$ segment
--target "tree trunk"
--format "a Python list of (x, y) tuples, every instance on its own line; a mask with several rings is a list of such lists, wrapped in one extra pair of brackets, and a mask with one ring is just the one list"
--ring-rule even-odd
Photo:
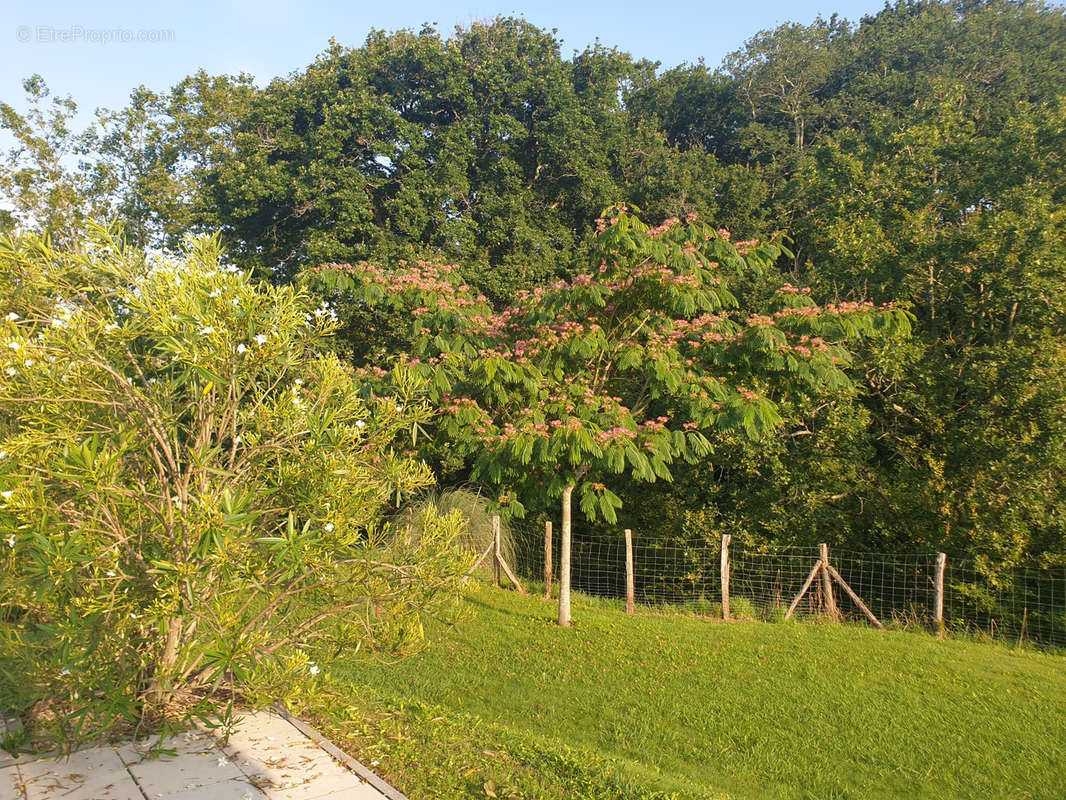
[(571, 623), (570, 602), (570, 587), (571, 583), (570, 566), (571, 532), (571, 503), (574, 486), (570, 485), (564, 488), (562, 496), (562, 509), (561, 540), (559, 574), (559, 609), (558, 624), (563, 627), (570, 627)]
[(150, 703), (160, 706), (165, 704), (174, 688), (171, 684), (174, 677), (172, 673), (176, 664), (183, 626), (183, 618), (179, 616), (169, 618), (166, 639), (163, 652), (157, 665), (148, 693), (148, 699)]

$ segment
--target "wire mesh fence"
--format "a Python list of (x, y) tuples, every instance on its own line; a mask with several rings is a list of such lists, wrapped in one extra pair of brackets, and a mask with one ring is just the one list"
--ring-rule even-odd
[[(943, 626), (949, 632), (1066, 649), (1066, 568), (1016, 568), (992, 573), (981, 570), (974, 561), (947, 558), (944, 571)], [(829, 551), (829, 562), (880, 622), (891, 627), (937, 630), (936, 605), (937, 553), (888, 554), (836, 549)], [(713, 616), (721, 616), (721, 542), (717, 539), (668, 540), (633, 535), (634, 595), (637, 604)], [(781, 620), (820, 560), (819, 547), (793, 547), (753, 552), (732, 546), (729, 553), (730, 608), (732, 617)], [(626, 551), (623, 537), (591, 534), (576, 530), (571, 541), (571, 583), (573, 590), (597, 597), (623, 599), (626, 595)], [(520, 522), (510, 526), (518, 574), (539, 581), (544, 575), (544, 528)], [(840, 586), (834, 586), (830, 597), (835, 609), (826, 608), (827, 599), (818, 576), (795, 608), (794, 616), (821, 616), (834, 609), (846, 619), (866, 620), (865, 614)], [(557, 581), (559, 558), (559, 536), (557, 526), (552, 543), (553, 576)]]

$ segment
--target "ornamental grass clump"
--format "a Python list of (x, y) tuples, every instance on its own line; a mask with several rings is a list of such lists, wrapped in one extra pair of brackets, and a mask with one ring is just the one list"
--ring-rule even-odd
[(217, 714), (236, 697), (273, 700), (308, 682), (342, 649), (379, 648), (402, 651), (420, 642), (423, 614), (446, 614), (455, 607), (469, 558), (456, 544), (465, 524), (460, 514), (423, 510), (417, 538), (383, 522), (405, 497), (433, 483), (429, 469), (397, 447), (431, 412), (410, 379), (392, 396), (362, 399), (357, 379), (327, 348), (334, 315), (303, 290), (266, 285), (221, 264), (217, 239), (190, 240), (182, 258), (148, 258), (100, 231), (80, 252), (61, 252), (38, 238), (0, 243), (0, 600), (0, 708), (22, 712), (37, 737), (66, 747), (129, 724)]

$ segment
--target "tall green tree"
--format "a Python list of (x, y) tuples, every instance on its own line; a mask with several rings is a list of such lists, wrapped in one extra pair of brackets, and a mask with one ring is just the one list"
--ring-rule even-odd
[[(1008, 564), (1035, 554), (1061, 552), (1064, 530), (1057, 509), (1064, 499), (1057, 476), (1066, 464), (1066, 397), (1061, 390), (1066, 369), (1061, 343), (1066, 333), (1066, 221), (1062, 211), (1064, 181), (1057, 155), (1063, 145), (1063, 109), (1020, 104), (1000, 128), (981, 129), (961, 87), (945, 87), (939, 101), (919, 104), (909, 126), (883, 120), (870, 138), (842, 135), (820, 147), (814, 164), (801, 175), (804, 196), (812, 208), (805, 233), (824, 259), (809, 275), (820, 289), (909, 301), (917, 315), (919, 346), (904, 353), (882, 354), (870, 364), (879, 376), (876, 425), (886, 517), (904, 526), (910, 539)], [(858, 257), (867, 259), (864, 270), (854, 268)]]
[(254, 94), (250, 76), (210, 76), (202, 70), (180, 81), (167, 92), (157, 93), (142, 86), (131, 92), (129, 105), (116, 111), (98, 110), (95, 125), (85, 134), (92, 156), (86, 163), (92, 193), (110, 201), (110, 221), (119, 224), (128, 240), (135, 246), (180, 249), (184, 237), (192, 233), (213, 234), (220, 225), (209, 189), (208, 176), (218, 165), (232, 156), (235, 133)]
[(10, 207), (0, 223), (4, 230), (45, 233), (59, 246), (75, 247), (87, 223), (118, 227), (132, 246), (180, 250), (184, 237), (191, 233), (215, 233), (220, 223), (208, 190), (208, 173), (233, 151), (233, 133), (253, 92), (249, 76), (210, 76), (201, 71), (182, 80), (168, 92), (158, 93), (141, 86), (131, 92), (129, 105), (119, 110), (97, 109), (93, 123), (81, 131), (75, 128), (77, 105), (71, 97), (54, 97), (40, 75), (25, 80), (26, 109), (21, 112), (9, 104), (0, 104), (0, 128), (7, 130), (16, 143), (0, 161), (0, 189)]
[(42, 233), (62, 246), (75, 248), (79, 245), (85, 220), (102, 218), (106, 213), (107, 197), (93, 192), (84, 170), (79, 168), (78, 159), (87, 149), (85, 137), (73, 128), (77, 105), (71, 97), (54, 97), (41, 76), (36, 74), (22, 82), (29, 108), (23, 114), (7, 103), (0, 103), (0, 129), (7, 131), (15, 142), (0, 162), (0, 192), (10, 207), (1, 212), (0, 225), (7, 232), (21, 230)]
[[(866, 478), (836, 505), (856, 539), (864, 545), (902, 547), (909, 543), (980, 556), (990, 569), (1034, 557), (1061, 558), (1064, 537), (1056, 475), (1063, 463), (1062, 327), (1062, 149), (1061, 88), (1066, 82), (1066, 17), (1061, 9), (1038, 2), (899, 2), (852, 25), (837, 20), (783, 26), (756, 36), (718, 71), (669, 71), (643, 88), (649, 114), (658, 115), (674, 142), (707, 148), (759, 176), (767, 188), (760, 214), (794, 233), (792, 279), (812, 285), (816, 298), (902, 302), (916, 311), (915, 339), (905, 344), (863, 354), (867, 391), (846, 429), (867, 429), (866, 444), (853, 451)], [(744, 478), (724, 470), (715, 493), (727, 492), (729, 509), (763, 506)], [(777, 469), (799, 485), (813, 467), (782, 463)], [(697, 92), (720, 109), (698, 113), (685, 104)], [(767, 530), (757, 513), (745, 514), (749, 530)], [(787, 498), (763, 498), (777, 509)]]
[(520, 515), (527, 505), (562, 500), (562, 544), (559, 624), (569, 626), (569, 555), (573, 494), (587, 517), (614, 521), (623, 501), (607, 484), (621, 474), (642, 482), (671, 481), (671, 464), (708, 457), (717, 433), (727, 429), (756, 442), (781, 423), (778, 406), (796, 392), (846, 386), (847, 340), (907, 330), (906, 312), (860, 302), (817, 306), (805, 291), (779, 282), (767, 293), (751, 289), (785, 251), (779, 243), (731, 242), (729, 232), (712, 228), (692, 216), (650, 228), (623, 208), (602, 226), (586, 264), (573, 277), (520, 295), (517, 302), (495, 315), (449, 268), (425, 264), (393, 270), (367, 264), (326, 266), (314, 272), (319, 283), (337, 294), (343, 308), (384, 307), (388, 314), (406, 308), (408, 349), (391, 372), (382, 363), (362, 364), (364, 378), (386, 391), (392, 380), (413, 372), (433, 386), (443, 415), (436, 429), (446, 445), (470, 456), (475, 478), (500, 488), (499, 504)]
[(515, 292), (559, 277), (576, 261), (591, 229), (589, 221), (605, 206), (629, 197), (655, 215), (714, 214), (732, 188), (713, 157), (701, 151), (680, 152), (653, 126), (631, 118), (623, 102), (628, 86), (647, 81), (655, 66), (601, 46), (592, 47), (566, 61), (555, 36), (520, 19), (500, 18), (458, 30), (448, 39), (433, 29), (372, 34), (361, 48), (347, 49), (335, 44), (302, 74), (275, 82), (257, 97), (237, 134), (237, 152), (210, 179), (221, 223), (239, 258), (288, 280), (302, 268), (330, 261), (427, 257), (460, 261), (468, 280), (497, 304), (509, 302)]

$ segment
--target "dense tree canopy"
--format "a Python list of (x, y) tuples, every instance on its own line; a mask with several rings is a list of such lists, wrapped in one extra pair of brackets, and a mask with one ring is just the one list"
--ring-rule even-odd
[[(1066, 236), (1062, 215), (1062, 86), (1066, 85), (1066, 23), (1061, 10), (1033, 3), (898, 3), (852, 27), (834, 19), (807, 26), (787, 25), (756, 36), (718, 72), (685, 66), (665, 73), (642, 89), (641, 112), (660, 120), (671, 141), (686, 147), (700, 147), (757, 172), (768, 188), (763, 214), (795, 234), (793, 277), (813, 286), (816, 296), (901, 302), (915, 311), (915, 342), (867, 355), (867, 391), (851, 422), (822, 420), (834, 434), (827, 451), (847, 455), (848, 467), (821, 476), (802, 455), (821, 435), (789, 444), (775, 467), (782, 493), (751, 492), (751, 470), (725, 467), (706, 507), (764, 536), (833, 539), (843, 526), (850, 540), (896, 548), (912, 543), (983, 555), (1001, 564), (1038, 553), (1064, 553), (1061, 474), (1064, 449), (1063, 351)], [(809, 505), (798, 491), (834, 498), (822, 530), (801, 532), (812, 516), (787, 532), (769, 521)], [(723, 98), (719, 114), (689, 100)], [(849, 473), (857, 479), (849, 491), (838, 480)], [(737, 505), (750, 509), (736, 520)]]
[[(1066, 463), (1066, 401), (1063, 394), (1066, 274), (1063, 87), (1066, 83), (1066, 18), (1061, 8), (1027, 0), (916, 1), (893, 4), (855, 23), (835, 17), (761, 31), (717, 68), (705, 63), (660, 66), (599, 44), (565, 58), (555, 35), (514, 17), (478, 22), (446, 36), (434, 28), (373, 33), (357, 48), (334, 43), (304, 70), (257, 90), (247, 78), (194, 74), (167, 93), (135, 91), (128, 108), (104, 115), (88, 137), (69, 130), (71, 108), (64, 99), (52, 107), (41, 81), (27, 84), (39, 111), (3, 107), (3, 123), (20, 141), (2, 176), (12, 208), (5, 226), (42, 229), (64, 242), (86, 217), (123, 222), (133, 241), (172, 248), (186, 230), (221, 231), (233, 261), (281, 283), (323, 264), (368, 261), (395, 270), (402, 259), (457, 264), (449, 274), (488, 316), (514, 304), (519, 292), (550, 292), (555, 281), (573, 282), (596, 248), (593, 221), (604, 207), (629, 201), (649, 220), (698, 214), (746, 239), (788, 231), (792, 239), (767, 270), (772, 284), (808, 285), (817, 306), (847, 302), (894, 303), (915, 315), (911, 341), (864, 346), (848, 369), (851, 404), (827, 404), (815, 393), (781, 398), (781, 432), (754, 447), (745, 437), (720, 436), (713, 456), (673, 467), (679, 490), (623, 484), (618, 494), (652, 492), (669, 520), (640, 516), (652, 503), (629, 503), (623, 521), (646, 531), (694, 526), (711, 536), (724, 529), (753, 542), (846, 541), (859, 547), (935, 547), (987, 556), (990, 564), (1066, 556), (1062, 471)], [(347, 359), (382, 364), (410, 348), (406, 306), (346, 305), (341, 347)], [(472, 461), (439, 458), (448, 479), (466, 479)], [(87, 167), (77, 169), (63, 153), (79, 153)]]

